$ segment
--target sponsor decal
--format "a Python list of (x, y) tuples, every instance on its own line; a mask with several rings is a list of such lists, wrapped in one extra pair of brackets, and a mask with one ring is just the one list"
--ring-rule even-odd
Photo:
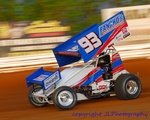
[(107, 85), (100, 85), (99, 88), (101, 90), (103, 90), (107, 88)]
[(126, 34), (128, 32), (126, 28), (122, 28), (123, 35), (124, 34)]
[(126, 27), (124, 28), (122, 28), (123, 38), (125, 38), (130, 35), (130, 34), (127, 29)]
[(78, 52), (79, 50), (78, 46), (77, 45), (73, 47), (67, 50), (67, 51), (74, 52)]
[(123, 40), (122, 35), (123, 34), (119, 34), (116, 36), (116, 40), (119, 41)]
[(35, 80), (39, 81), (43, 81), (44, 79), (48, 77), (48, 75), (45, 75), (43, 74), (34, 79)]
[(46, 90), (48, 88), (60, 79), (59, 74), (59, 72), (57, 71), (54, 73), (49, 77), (45, 80), (44, 81), (44, 85)]
[(101, 37), (112, 30), (116, 28), (124, 23), (124, 18), (122, 14), (118, 14), (118, 15), (109, 20), (103, 24), (99, 26), (99, 33), (100, 37)]

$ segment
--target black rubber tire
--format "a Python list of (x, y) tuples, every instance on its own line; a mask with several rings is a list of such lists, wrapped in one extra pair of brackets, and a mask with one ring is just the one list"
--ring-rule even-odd
[[(74, 90), (71, 88), (67, 86), (63, 86), (58, 88), (54, 91), (54, 92), (52, 96), (52, 99), (55, 106), (63, 110), (65, 110), (72, 109), (75, 105), (77, 101), (77, 96)], [(63, 91), (68, 91), (70, 94), (71, 92), (71, 94), (73, 98), (73, 100), (71, 104), (67, 106), (64, 106), (59, 103), (58, 96), (60, 92), (62, 92)]]
[(34, 91), (38, 91), (42, 89), (42, 86), (38, 85), (34, 85), (34, 87), (32, 86), (29, 91), (28, 96), (29, 102), (34, 106), (39, 107), (43, 107), (47, 105), (47, 102), (43, 103), (41, 103), (34, 98), (32, 94)]
[[(132, 74), (121, 74), (116, 80), (114, 84), (114, 90), (116, 94), (116, 95), (119, 99), (123, 99), (127, 100), (134, 99), (138, 97), (139, 97), (140, 93), (141, 93), (142, 87), (140, 80), (138, 77)], [(130, 94), (127, 90), (127, 86), (126, 86), (128, 81), (132, 81), (131, 80), (135, 82), (137, 85), (138, 90), (137, 88), (135, 92), (136, 93), (132, 93)]]

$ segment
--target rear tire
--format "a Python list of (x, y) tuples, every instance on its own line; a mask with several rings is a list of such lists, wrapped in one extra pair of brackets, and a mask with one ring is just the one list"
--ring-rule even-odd
[[(42, 86), (38, 85), (34, 85), (34, 87), (32, 86), (29, 91), (28, 96), (28, 98), (30, 102), (33, 106), (40, 107), (46, 106), (47, 104), (47, 102), (43, 102), (42, 100), (44, 99), (39, 97), (37, 98), (33, 95), (33, 93), (41, 90), (42, 88)], [(37, 100), (38, 99), (42, 101), (41, 102)]]
[(116, 80), (114, 86), (114, 90), (116, 94), (116, 96), (120, 99), (127, 99), (125, 100), (129, 99), (127, 100), (131, 99), (134, 99), (138, 97), (139, 97), (139, 96), (141, 92), (142, 86), (140, 81), (138, 77), (132, 74), (121, 74)]
[(61, 109), (65, 110), (70, 109), (72, 109), (75, 105), (77, 101), (77, 96), (74, 90), (71, 88), (67, 86), (64, 86), (57, 88), (54, 92), (52, 96), (53, 101), (54, 105)]

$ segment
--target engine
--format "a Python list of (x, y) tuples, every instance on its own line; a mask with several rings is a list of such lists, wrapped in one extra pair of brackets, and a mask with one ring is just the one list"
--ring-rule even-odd
[(76, 93), (81, 93), (84, 94), (88, 99), (92, 94), (92, 86), (87, 85), (85, 86), (81, 86), (73, 88)]

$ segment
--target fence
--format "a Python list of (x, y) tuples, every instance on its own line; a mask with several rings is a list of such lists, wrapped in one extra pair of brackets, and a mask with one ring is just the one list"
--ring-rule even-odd
[[(55, 58), (52, 52), (49, 53), (41, 54), (28, 55), (20, 56), (10, 57), (6, 57), (0, 58), (0, 73), (4, 73), (20, 71), (38, 68), (39, 67), (49, 67), (58, 68), (58, 66)], [(119, 52), (123, 60), (134, 59), (140, 58), (143, 57), (150, 59), (150, 35), (149, 35), (145, 37), (140, 35), (138, 36), (130, 36), (126, 39), (122, 41), (117, 45), (115, 46), (116, 48)]]

